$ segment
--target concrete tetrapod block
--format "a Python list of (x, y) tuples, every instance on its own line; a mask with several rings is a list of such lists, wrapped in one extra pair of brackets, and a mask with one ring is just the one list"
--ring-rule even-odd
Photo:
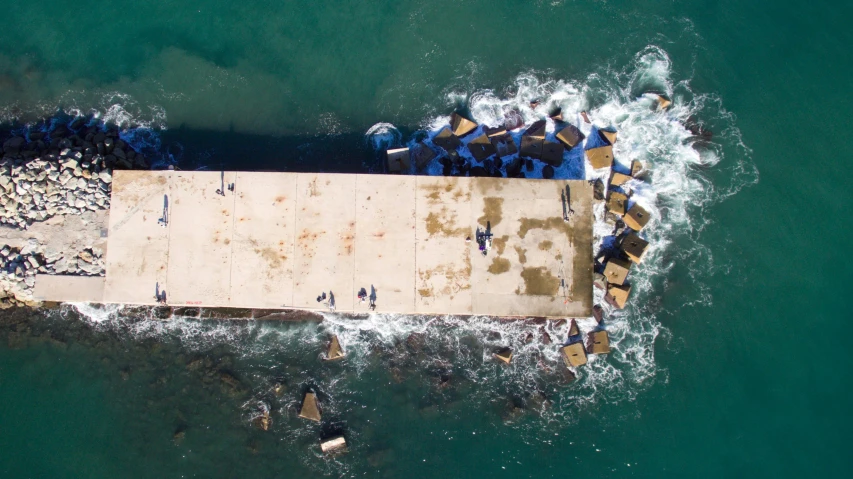
[(579, 341), (560, 348), (560, 352), (567, 367), (578, 367), (586, 364), (587, 358), (583, 343)]
[(615, 144), (617, 140), (617, 133), (615, 130), (607, 129), (600, 129), (598, 131), (601, 138), (606, 142), (611, 145)]
[(503, 136), (507, 134), (507, 128), (500, 126), (498, 127), (485, 127), (484, 130), (485, 134), (490, 138)]
[(604, 274), (609, 284), (615, 284), (622, 285), (627, 277), (632, 263), (629, 261), (618, 258), (611, 258), (606, 264)]
[(635, 203), (624, 216), (623, 220), (627, 226), (636, 231), (640, 231), (646, 225), (650, 218), (650, 216), (646, 210), (637, 204)]
[(641, 263), (643, 256), (649, 244), (649, 243), (634, 233), (631, 233), (622, 238), (620, 245), (622, 250), (633, 262), (638, 264)]
[(347, 452), (347, 444), (343, 436), (337, 436), (321, 441), (321, 448), (322, 452), (326, 454), (335, 453), (343, 453)]
[(573, 125), (569, 124), (556, 134), (556, 138), (569, 150), (570, 150), (582, 141), (586, 137), (578, 128)]
[(483, 134), (475, 138), (468, 143), (468, 148), (476, 160), (481, 161), (497, 153), (497, 150), (486, 134)]
[(416, 168), (420, 170), (427, 166), (428, 163), (434, 159), (437, 155), (432, 149), (422, 142), (419, 142), (412, 152), (412, 156), (414, 160)]
[(538, 120), (525, 130), (524, 134), (522, 135), (537, 139), (544, 140), (546, 135), (546, 120)]
[(543, 139), (527, 136), (522, 136), (520, 155), (526, 157), (534, 159), (538, 159), (541, 158), (544, 141)]
[(608, 333), (602, 329), (598, 331), (590, 332), (588, 336), (588, 353), (595, 354), (606, 354), (610, 352), (609, 340)]
[(604, 312), (602, 307), (600, 305), (596, 304), (593, 308), (593, 316), (597, 323), (601, 324), (604, 318), (603, 315)]
[(450, 123), (452, 132), (458, 137), (462, 137), (472, 132), (477, 128), (478, 124), (461, 116), (461, 115), (455, 112), (451, 116)]
[(624, 194), (619, 192), (614, 191), (610, 191), (607, 198), (606, 210), (617, 215), (621, 216), (625, 215), (626, 211), (626, 206), (628, 201), (628, 197)]
[(321, 422), (321, 414), (317, 403), (316, 396), (313, 392), (308, 392), (304, 395), (302, 406), (299, 413), (299, 417), (317, 422)]
[(563, 154), (564, 148), (562, 144), (555, 142), (543, 141), (541, 160), (546, 163), (554, 167), (558, 167), (562, 165), (563, 161)]
[(510, 364), (513, 354), (512, 350), (509, 348), (504, 348), (492, 354), (497, 359), (507, 364)]
[(613, 284), (609, 284), (605, 298), (609, 303), (618, 309), (623, 309), (627, 301), (632, 287), (628, 284), (619, 285)]
[(518, 148), (510, 134), (506, 133), (502, 135), (490, 135), (490, 141), (497, 151), (498, 156), (502, 158), (516, 153), (518, 152)]
[(448, 128), (443, 128), (432, 140), (433, 144), (449, 152), (455, 151), (462, 143), (458, 136), (457, 136)]
[(608, 145), (601, 147), (593, 148), (586, 150), (586, 155), (593, 169), (598, 169), (612, 166), (613, 160), (613, 155), (612, 146)]
[(549, 118), (550, 118), (555, 121), (561, 121), (563, 120), (562, 109), (558, 106), (556, 109), (549, 113)]
[(638, 160), (632, 160), (631, 165), (631, 176), (635, 178), (637, 178), (642, 172), (644, 167), (643, 166), (642, 162)]
[(395, 149), (389, 149), (386, 151), (387, 159), (388, 171), (393, 173), (406, 172), (410, 169), (411, 163), (408, 148), (399, 148)]
[(572, 319), (571, 321), (568, 335), (571, 337), (576, 336), (580, 334), (580, 330), (575, 319)]
[(632, 177), (618, 172), (613, 171), (610, 178), (609, 183), (610, 186), (614, 186), (616, 187), (621, 186), (633, 178)]
[(338, 360), (344, 358), (345, 354), (343, 350), (336, 335), (332, 335), (329, 343), (325, 360), (329, 361)]

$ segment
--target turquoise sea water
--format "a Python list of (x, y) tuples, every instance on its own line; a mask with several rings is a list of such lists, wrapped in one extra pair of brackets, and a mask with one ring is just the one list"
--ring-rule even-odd
[[(850, 474), (848, 396), (853, 392), (847, 299), (851, 279), (846, 220), (850, 199), (846, 170), (853, 148), (842, 138), (850, 109), (851, 4), (823, 2), (503, 1), (291, 2), (205, 2), (177, 5), (142, 0), (130, 4), (88, 5), (53, 2), (15, 4), (0, 32), (0, 110), (6, 121), (34, 122), (57, 111), (93, 113), (121, 125), (156, 129), (135, 138), (182, 167), (360, 172), (371, 169), (377, 150), (397, 130), (404, 141), (459, 106), (484, 122), (505, 104), (521, 106), (534, 99), (593, 112), (593, 117), (619, 124), (622, 155), (647, 155), (654, 173), (646, 197), (662, 219), (650, 232), (659, 248), (636, 276), (639, 291), (629, 309), (611, 320), (616, 352), (586, 367), (576, 381), (568, 385), (549, 355), (553, 348), (533, 342), (505, 369), (488, 360), (488, 347), (539, 332), (539, 326), (478, 319), (376, 317), (364, 323), (335, 318), (318, 325), (150, 320), (147, 311), (98, 310), (82, 305), (49, 312), (0, 312), (0, 471), (4, 477), (556, 477), (794, 477)], [(319, 427), (295, 419), (295, 405), (306, 387), (316, 387), (327, 410)], [(325, 365), (317, 359), (328, 331), (340, 333), (352, 354), (344, 363)], [(343, 430), (351, 446), (351, 453), (331, 460), (319, 456), (317, 436)], [(677, 101), (668, 118), (654, 115), (640, 97), (648, 89), (666, 90)], [(693, 116), (715, 134), (697, 154), (680, 125)], [(270, 408), (274, 426), (266, 433), (252, 426), (252, 417)], [(271, 391), (275, 382), (285, 385), (281, 397)]]

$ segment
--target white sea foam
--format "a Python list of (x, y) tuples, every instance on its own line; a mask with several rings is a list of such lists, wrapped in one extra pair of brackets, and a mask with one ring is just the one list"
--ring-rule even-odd
[(364, 136), (366, 143), (376, 151), (381, 151), (385, 149), (399, 144), (402, 139), (402, 135), (399, 131), (392, 123), (381, 122), (375, 124), (368, 129)]

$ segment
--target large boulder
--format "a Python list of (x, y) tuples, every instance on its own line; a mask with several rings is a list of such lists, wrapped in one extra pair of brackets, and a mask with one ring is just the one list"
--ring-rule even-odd
[(26, 146), (26, 139), (22, 137), (13, 137), (6, 140), (3, 144), (3, 153), (7, 155), (14, 156), (20, 154), (21, 150)]

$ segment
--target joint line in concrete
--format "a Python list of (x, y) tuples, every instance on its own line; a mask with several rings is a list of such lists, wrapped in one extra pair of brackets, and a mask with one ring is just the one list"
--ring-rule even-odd
[(233, 267), (234, 263), (233, 256), (233, 250), (235, 241), (235, 229), (236, 207), (236, 197), (237, 199), (236, 187), (238, 182), (237, 180), (239, 173), (235, 172), (234, 175), (234, 189), (232, 192), (232, 208), (231, 212), (232, 216), (232, 223), (231, 236), (229, 246), (229, 258), (230, 266), (229, 264), (228, 298), (228, 302), (231, 303), (231, 298), (233, 286), (232, 278), (233, 276)]

